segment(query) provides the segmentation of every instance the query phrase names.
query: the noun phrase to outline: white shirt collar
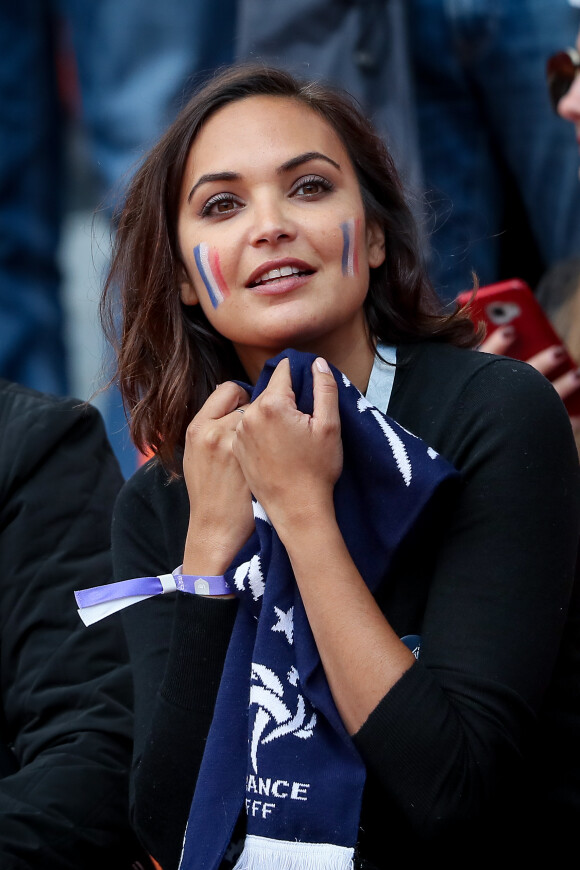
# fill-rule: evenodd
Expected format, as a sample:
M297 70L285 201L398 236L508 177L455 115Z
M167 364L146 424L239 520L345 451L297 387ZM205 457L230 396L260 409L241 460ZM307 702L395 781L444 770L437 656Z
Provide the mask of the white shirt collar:
M396 358L396 347L386 345L379 343L376 350L381 355L382 359L376 354L374 360L365 397L375 407L386 415L394 381Z

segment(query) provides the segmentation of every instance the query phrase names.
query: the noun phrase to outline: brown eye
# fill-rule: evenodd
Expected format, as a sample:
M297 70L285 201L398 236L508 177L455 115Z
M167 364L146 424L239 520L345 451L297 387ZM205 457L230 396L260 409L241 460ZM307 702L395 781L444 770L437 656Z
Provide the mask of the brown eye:
M226 215L235 211L242 207L243 203L236 197L231 194L223 192L212 197L203 205L200 213L202 217L206 217Z
M316 197L325 192L333 189L333 184L322 176L312 175L301 179L295 184L292 190L292 195L307 199Z
M301 192L307 195L315 194L319 192L320 186L318 182L311 181L304 184L300 187Z

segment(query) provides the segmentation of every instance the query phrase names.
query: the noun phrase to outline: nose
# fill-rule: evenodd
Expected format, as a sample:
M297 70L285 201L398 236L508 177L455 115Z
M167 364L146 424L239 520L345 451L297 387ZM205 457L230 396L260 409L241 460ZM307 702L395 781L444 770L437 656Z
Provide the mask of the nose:
M251 244L256 246L275 245L281 242L292 240L296 235L296 224L289 214L289 209L284 202L277 197L271 195L267 195L256 200L253 207L253 223L251 229Z
M560 100L557 107L558 113L561 117L576 124L580 124L580 77L578 74L569 90Z

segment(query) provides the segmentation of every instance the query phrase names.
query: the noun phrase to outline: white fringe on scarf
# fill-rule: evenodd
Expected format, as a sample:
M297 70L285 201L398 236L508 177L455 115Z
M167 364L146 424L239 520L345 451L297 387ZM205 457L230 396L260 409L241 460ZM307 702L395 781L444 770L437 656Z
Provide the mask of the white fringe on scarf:
M243 851L233 870L284 870L353 870L354 849L330 844L309 843L279 840L252 835L247 835Z

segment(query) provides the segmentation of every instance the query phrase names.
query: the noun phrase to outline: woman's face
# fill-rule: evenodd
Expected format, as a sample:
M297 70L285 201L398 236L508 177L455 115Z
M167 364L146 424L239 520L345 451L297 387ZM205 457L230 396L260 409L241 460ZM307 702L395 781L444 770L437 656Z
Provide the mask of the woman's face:
M568 92L560 100L557 107L560 116L572 122L575 126L576 136L579 147L580 147L580 75L577 75ZM580 52L580 30L576 42L576 47Z
M324 355L338 366L345 355L368 354L368 340L362 307L369 284L369 268L378 266L384 261L384 238L381 231L366 224L359 185L347 152L332 127L307 106L288 98L255 95L222 108L204 125L190 151L182 185L178 222L178 238L184 270L180 296L186 305L200 305L211 324L232 342L250 378L258 374L267 358L290 346Z

